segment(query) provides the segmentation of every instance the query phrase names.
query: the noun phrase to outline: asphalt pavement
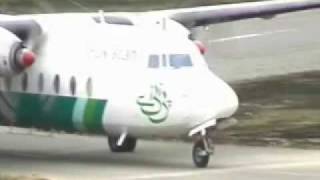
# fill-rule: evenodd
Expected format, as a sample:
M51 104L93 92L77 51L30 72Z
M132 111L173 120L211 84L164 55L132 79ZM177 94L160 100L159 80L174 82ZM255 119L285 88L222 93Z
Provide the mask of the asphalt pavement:
M104 137L93 137L39 133L35 135L31 135L29 131L21 132L13 134L3 129L0 134L0 173L29 176L33 175L49 179L103 179L126 180L153 179L211 179L228 180L239 179L248 180L269 179L289 180L302 179L315 180L320 178L320 151L316 150L304 150L269 147L257 147L226 145L220 145L216 146L215 153L212 157L208 168L200 169L194 167L191 158L191 154L192 144L180 142L152 141L139 141L136 151L133 153L115 154L110 152L107 145L107 139Z

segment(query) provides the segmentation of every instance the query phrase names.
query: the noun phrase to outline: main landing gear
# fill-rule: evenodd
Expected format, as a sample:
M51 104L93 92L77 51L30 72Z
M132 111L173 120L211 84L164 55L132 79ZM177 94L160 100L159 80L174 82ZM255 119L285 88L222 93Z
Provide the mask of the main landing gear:
M109 136L108 139L109 146L111 151L114 152L133 152L135 149L137 143L137 139L132 137L125 137L119 145L119 140L121 137L122 136L118 137Z
M213 154L214 149L210 139L209 139L207 135L206 130L202 130L199 136L197 136L194 144L192 153L193 161L196 167L203 168L207 167L209 162L210 156L211 155Z

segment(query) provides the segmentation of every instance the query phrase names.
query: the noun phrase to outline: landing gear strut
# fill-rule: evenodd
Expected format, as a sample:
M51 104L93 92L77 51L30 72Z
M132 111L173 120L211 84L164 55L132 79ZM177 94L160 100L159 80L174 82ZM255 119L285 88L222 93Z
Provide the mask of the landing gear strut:
M210 156L212 153L213 155L213 149L211 141L209 139L205 130L202 130L198 139L195 141L192 153L193 161L196 167L203 168L207 167L209 162Z
M135 149L137 143L137 139L132 137L126 137L121 145L118 145L117 143L119 139L119 137L114 137L110 136L109 138L108 136L108 141L110 149L113 152L133 152Z

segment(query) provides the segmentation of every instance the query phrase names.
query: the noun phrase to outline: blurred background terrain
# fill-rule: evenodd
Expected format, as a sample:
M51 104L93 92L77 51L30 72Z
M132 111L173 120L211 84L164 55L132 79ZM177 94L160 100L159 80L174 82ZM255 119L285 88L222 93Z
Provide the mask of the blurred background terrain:
M13 14L22 13L51 13L55 12L84 11L96 11L100 9L107 11L139 11L160 9L175 8L189 7L198 6L213 5L227 3L234 3L254 1L255 0L0 0L0 9L4 12Z

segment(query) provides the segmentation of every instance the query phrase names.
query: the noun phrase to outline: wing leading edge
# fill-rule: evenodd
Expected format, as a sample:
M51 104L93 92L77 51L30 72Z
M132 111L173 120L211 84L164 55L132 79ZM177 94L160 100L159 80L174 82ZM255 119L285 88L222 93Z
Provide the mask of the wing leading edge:
M198 26L203 26L220 23L251 18L261 17L262 18L268 18L278 14L291 12L310 9L320 8L320 0L271 0L269 1L257 2L234 4L226 5L222 5L202 7L171 10L164 11L165 14L170 18L180 23L189 28L192 28Z

